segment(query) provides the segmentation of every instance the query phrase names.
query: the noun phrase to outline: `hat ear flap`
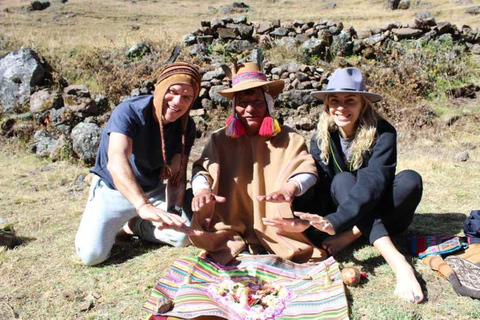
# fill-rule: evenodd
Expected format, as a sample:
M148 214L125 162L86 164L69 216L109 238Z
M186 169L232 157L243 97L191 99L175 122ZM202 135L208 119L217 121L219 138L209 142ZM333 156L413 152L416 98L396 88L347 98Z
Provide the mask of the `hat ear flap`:
M265 92L264 94L267 107L269 114L271 114L273 110L274 106L274 101L273 97L269 94Z
M235 113L235 107L233 107L233 114L228 117L226 121L226 135L232 138L237 138L245 134L246 133L244 124L239 120ZM233 106L235 106L235 98L233 98L232 101Z

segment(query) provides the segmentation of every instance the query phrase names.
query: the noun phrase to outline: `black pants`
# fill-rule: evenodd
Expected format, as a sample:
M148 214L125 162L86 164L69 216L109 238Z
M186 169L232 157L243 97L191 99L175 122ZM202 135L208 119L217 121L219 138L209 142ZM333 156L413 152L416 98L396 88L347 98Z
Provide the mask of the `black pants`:
M362 233L372 245L378 239L387 235L394 235L402 232L407 229L412 221L415 210L421 199L423 190L423 186L421 177L417 172L410 170L406 170L397 174L391 187L387 189L383 197L370 213L352 222L351 226L357 226ZM345 201L356 182L356 177L347 171L336 175L330 185L330 192L324 187L316 188L316 194L306 194L302 197L298 198L294 203L294 210L319 214L324 216L335 211L337 206ZM312 227L305 231L305 235L317 246L328 236L324 233L320 232Z

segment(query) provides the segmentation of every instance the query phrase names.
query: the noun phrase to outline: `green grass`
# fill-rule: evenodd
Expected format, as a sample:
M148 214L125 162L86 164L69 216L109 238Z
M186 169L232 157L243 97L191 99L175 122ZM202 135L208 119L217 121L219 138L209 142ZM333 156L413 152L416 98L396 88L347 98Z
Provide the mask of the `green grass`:
M38 158L28 152L28 144L0 139L0 216L15 226L20 242L14 249L0 249L0 319L145 319L145 314L139 309L158 278L179 255L200 253L195 247L177 248L157 246L138 240L125 240L116 245L107 264L97 267L84 267L74 253L74 239L89 189L79 178L87 174L88 169L72 161L53 162ZM347 295L352 319L480 319L480 305L478 301L456 295L450 284L407 253L405 239L411 234L462 234L462 223L469 211L480 207L480 129L478 125L480 100L452 100L444 94L445 90L468 83L480 84L479 64L466 56L454 59L444 55L457 49L451 42L406 46L408 53L416 59L413 65L403 64L409 75L430 85L432 89L420 92L424 99L410 101L411 106L416 107L418 103L427 103L441 118L433 126L419 130L399 125L399 153L398 170L415 169L422 175L424 182L424 195L409 231L394 240L413 263L428 300L418 305L401 302L393 293L395 282L394 274L376 250L363 242L342 253L337 259L345 265L355 265L368 272L368 280L359 287L347 287ZM11 0L0 2L0 56L23 45L34 47L71 83L85 83L93 93L108 91L118 95L125 94L123 86L130 86L146 77L144 73L166 59L173 45L181 42L181 36L199 27L201 20L209 20L219 16L207 7L218 7L232 1L115 1L70 0L63 6L53 1L52 7L42 12L28 12L19 8L31 2L26 0ZM291 2L250 0L252 11L247 15L250 21L270 21L280 17L314 21L326 18L360 29L380 26L387 21L410 22L418 10L429 9L436 15L437 20L478 26L478 19L462 14L466 6L456 6L450 0L424 1L414 4L410 10L394 12L384 9L384 1L338 0L336 10L323 10L324 3L301 0ZM399 61L391 61L391 65L355 57L349 57L321 66L328 70L347 63L385 73L376 90L388 95L397 91L401 75L385 72ZM124 52L129 46L143 41L152 45L156 54L153 58L134 62L125 60ZM298 59L299 53L295 50L278 48L265 53L269 59L279 63ZM222 124L214 115L224 111L215 109L206 119L218 128ZM471 157L467 162L456 162L455 155L461 151L467 151ZM393 94L389 104L404 107L405 99L393 100ZM200 140L191 154L197 158L203 144ZM462 116L452 126L444 124L454 116ZM407 83L403 91L418 90ZM85 303L92 304L91 310L83 310ZM180 9L184 14L180 20L177 15ZM318 62L315 56L306 62ZM140 26L139 30L132 30L132 25ZM223 47L212 48L222 53Z
M163 274L176 257L187 254L198 254L199 250L193 247L175 248L154 245L138 240L125 240L116 245L107 264L97 267L85 267L79 262L74 251L74 239L87 195L87 185L76 181L88 170L76 164L61 161L53 163L36 157L14 143L2 141L0 150L0 215L15 227L22 243L13 249L0 251L0 319L26 318L45 319L143 319L145 314L139 310L159 275ZM399 169L416 169L424 178L424 196L412 225L405 235L395 238L397 245L409 257L404 239L412 234L462 234L462 222L471 209L479 208L478 195L480 191L480 131L475 122L462 119L453 126L442 129L440 133L434 129L424 130L423 137L412 141L400 140ZM480 313L480 303L469 298L457 296L447 281L442 279L418 260L412 259L422 286L426 290L428 300L422 305L413 305L399 300L393 293L396 277L375 248L361 242L339 256L338 260L346 265L355 265L368 272L368 281L359 287L347 287L347 294L352 319L476 319ZM462 148L470 152L470 160L464 163L455 162L454 153ZM87 311L80 310L91 299L94 307ZM201 148L200 141L194 149L196 155Z

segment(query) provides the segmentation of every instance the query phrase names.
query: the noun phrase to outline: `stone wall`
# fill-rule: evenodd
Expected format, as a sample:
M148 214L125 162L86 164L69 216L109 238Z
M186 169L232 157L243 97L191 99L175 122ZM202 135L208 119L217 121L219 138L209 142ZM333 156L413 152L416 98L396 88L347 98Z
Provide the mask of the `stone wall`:
M326 61L339 56L359 55L369 59L374 59L378 48L403 40L416 40L421 41L450 39L480 57L480 29L466 26L460 28L448 22L436 22L434 18L425 13L410 24L390 23L378 28L356 30L352 27L345 29L343 24L325 20L314 22L297 21L283 24L279 21L251 23L243 16L232 18L215 19L201 22L201 27L184 37L184 43L189 49L190 54L210 63L212 67L204 71L201 96L202 106L208 109L213 105L229 103L215 92L231 85L219 65L223 63L222 57L212 53L212 48L223 47L227 52L240 55L248 52L252 53L245 59L258 62L259 48L286 47L300 52L303 56L302 60L307 62L309 57L315 56ZM327 81L329 74L322 69L315 66L298 63L290 63L278 66L268 61L262 61L267 77L272 80L283 79L286 83L285 92L279 99L288 107L296 107L312 102L308 95L313 90L319 90Z
M302 61L309 61L314 57L327 61L339 56L360 55L372 60L380 49L402 40L420 41L450 39L480 58L480 30L466 26L460 28L447 22L437 22L428 14L418 18L412 24L390 23L378 28L357 30L350 28L345 29L343 24L330 21L281 23L282 21L250 23L244 16L201 21L201 27L183 38L186 50L198 59L206 62L207 67L201 69L202 79L200 97L192 111L198 130L197 135L201 136L221 125L221 121L211 121L213 114L228 112L229 101L218 94L218 91L231 86L225 72L226 57L211 48L221 48L230 55L235 55L261 64L269 79L283 79L286 84L284 92L277 99L278 107L274 114L281 122L299 130L311 133L315 127L321 107L310 95L311 90L319 90L327 84L330 72L318 67L299 62L291 62L280 65L264 60L262 50L283 47L301 52ZM60 76L55 74L44 60L30 49L23 48L0 59L0 132L4 137L19 136L30 142L33 152L40 156L56 159L73 156L88 164L94 163L102 128L115 106L109 105L107 97L99 95L92 96L85 85L70 85ZM151 94L154 88L152 79L146 79L144 87L132 89L131 96ZM152 51L144 43L132 48L128 53L140 57ZM475 96L480 89L476 86L468 92ZM208 113L210 123L206 123L204 115Z

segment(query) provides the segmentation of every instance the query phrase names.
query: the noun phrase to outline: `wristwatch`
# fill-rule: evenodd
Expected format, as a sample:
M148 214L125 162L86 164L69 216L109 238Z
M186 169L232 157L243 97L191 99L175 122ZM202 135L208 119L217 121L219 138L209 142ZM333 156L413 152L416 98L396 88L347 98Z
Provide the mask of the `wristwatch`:
M182 214L182 207L175 205L173 205L168 208L167 212L174 213L181 216Z

